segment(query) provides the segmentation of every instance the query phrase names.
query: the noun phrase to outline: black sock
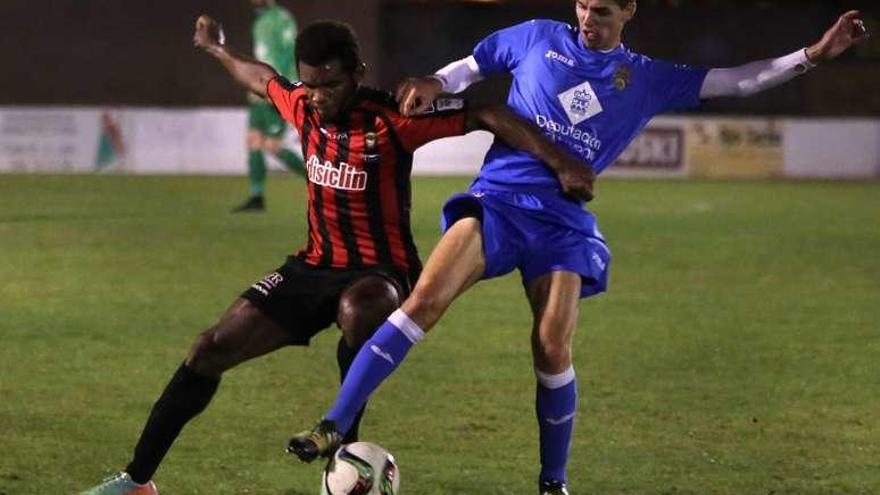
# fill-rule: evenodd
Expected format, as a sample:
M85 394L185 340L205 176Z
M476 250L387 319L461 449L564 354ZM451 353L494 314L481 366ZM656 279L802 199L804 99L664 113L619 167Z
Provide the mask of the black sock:
M134 451L134 458L125 470L135 482L142 484L150 480L167 452L187 422L204 410L217 390L219 379L199 375L184 363L178 369L155 404Z
M344 337L341 337L337 347L337 361L339 368L341 377L340 382L344 379L360 348L350 348L345 341ZM360 410L355 417L351 427L343 439L344 444L355 442L358 440L359 426L366 407L366 403Z

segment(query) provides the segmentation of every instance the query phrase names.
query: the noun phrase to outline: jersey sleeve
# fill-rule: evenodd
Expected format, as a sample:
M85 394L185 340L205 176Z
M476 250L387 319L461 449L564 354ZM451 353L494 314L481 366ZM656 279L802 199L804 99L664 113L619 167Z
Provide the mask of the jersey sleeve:
M474 50L473 55L479 66L481 74L486 75L497 73L509 73L516 69L537 39L542 26L547 21L532 20L493 33L478 43Z
M467 110L465 101L458 98L438 98L426 112L418 116L410 117L405 117L395 114L392 119L392 123L404 149L411 153L421 146L431 141L447 137L459 136L466 133Z
M267 86L267 96L284 120L292 124L298 128L303 118L303 102L302 97L305 91L300 82L292 83L282 76L278 76L270 80Z
M700 101L700 91L708 71L707 69L684 65L651 60L648 67L653 114L682 110L697 106Z

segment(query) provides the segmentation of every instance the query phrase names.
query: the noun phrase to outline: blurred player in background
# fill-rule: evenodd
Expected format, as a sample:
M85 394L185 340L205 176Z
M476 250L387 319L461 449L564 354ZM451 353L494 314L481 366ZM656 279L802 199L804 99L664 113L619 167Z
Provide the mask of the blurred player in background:
M249 190L250 197L242 204L232 211L237 212L263 211L265 207L266 153L271 153L290 170L300 175L304 175L304 163L300 156L292 149L284 147L283 139L287 126L271 103L250 92L247 96L249 102L247 138ZM256 9L256 16L252 29L254 55L256 59L276 68L279 73L290 80L297 80L297 70L294 62L295 42L297 34L297 25L291 13L273 0L249 0Z
M568 495L566 470L577 403L577 390L571 352L580 299L605 291L610 253L591 213L564 197L565 185L538 159L496 140L486 155L485 162L469 193L454 196L443 209L444 233L409 298L361 349L330 412L314 429L294 436L288 447L304 461L331 454L366 398L402 361L411 347L431 329L455 298L479 280L500 276L518 267L534 317L532 337L541 466L538 492L544 495ZM405 81L398 89L401 114L410 115L429 107L440 92L458 92L484 77L502 73L514 76L507 104L516 113L540 126L550 138L581 158L585 167L600 173L613 162L655 114L697 106L701 99L729 96L746 96L777 86L836 56L868 36L856 10L842 15L817 43L787 55L734 68L709 70L662 62L629 51L622 44L622 30L637 12L635 0L575 0L577 26L549 20L535 20L493 33L476 45L473 55L451 64L431 76Z
M126 470L87 491L85 495L152 495L158 493L151 479L183 427L206 408L217 389L223 373L241 363L289 345L307 345L313 336L336 321L343 333L337 348L338 364L343 377L360 346L407 295L422 268L410 227L410 175L414 149L432 140L463 134L474 129L488 129L509 145L535 153L565 176L581 178L576 188L587 198L593 178L572 155L562 152L535 127L503 107L468 109L460 99L437 100L434 110L413 118L399 115L393 95L360 86L365 70L353 32L346 25L329 21L312 24L299 35L296 58L301 80L293 84L270 66L224 47L218 23L203 15L197 22L194 44L219 60L239 84L272 102L282 117L299 131L307 158L309 235L306 247L244 292L212 328L197 337L187 357L156 402ZM355 441L360 413L348 435L345 441Z

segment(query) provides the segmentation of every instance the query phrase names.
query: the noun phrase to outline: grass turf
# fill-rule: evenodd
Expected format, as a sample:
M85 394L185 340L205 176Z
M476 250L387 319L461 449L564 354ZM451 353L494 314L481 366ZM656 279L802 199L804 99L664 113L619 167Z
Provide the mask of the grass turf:
M570 467L573 494L880 494L880 359L880 184L601 181L593 206L614 253L610 293L583 302L574 350L581 400ZM151 406L198 332L210 326L235 296L305 242L303 185L289 176L270 177L267 214L229 215L245 186L240 177L0 176L0 495L74 493L124 465ZM482 283L461 299L372 401L362 436L387 446L399 459L404 494L533 494L538 464L529 343L530 318L517 275ZM186 428L156 478L164 494L317 494L321 466L298 464L281 452L290 433L312 424L329 405L336 390L335 344L338 331L331 328L306 349L286 349L228 372L209 410ZM467 186L466 178L415 180L414 230L425 258L438 237L438 211L446 196Z

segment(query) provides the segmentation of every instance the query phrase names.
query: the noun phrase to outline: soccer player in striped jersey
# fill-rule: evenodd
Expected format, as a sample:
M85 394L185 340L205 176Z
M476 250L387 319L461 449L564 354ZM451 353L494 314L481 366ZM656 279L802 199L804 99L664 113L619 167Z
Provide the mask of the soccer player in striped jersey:
M443 209L444 233L409 298L363 346L324 421L311 430L293 436L289 449L306 461L332 453L362 403L401 362L410 348L430 330L455 298L479 280L497 277L519 268L534 317L532 336L540 449L539 494L567 495L566 469L577 403L577 390L570 347L577 320L579 299L605 291L610 254L592 214L565 196L566 186L539 158L495 140L469 193L453 197ZM408 81L400 87L401 113L408 114L432 103L440 91L457 92L488 75L504 73L514 76L507 104L514 112L540 126L553 140L581 158L584 167L600 172L610 165L655 114L694 106L703 98L749 95L789 81L820 62L829 61L868 36L856 10L842 15L817 43L788 55L735 68L706 70L653 60L625 49L621 42L623 28L636 12L635 0L575 0L577 26L537 19L492 34L479 43L471 56L450 65L430 77Z
M225 371L241 363L289 345L307 345L312 336L336 322L343 334L337 349L338 364L343 377L359 347L406 296L422 268L410 228L410 175L414 150L430 140L463 134L473 129L488 129L507 144L537 154L558 172L575 196L590 199L593 175L571 155L561 151L534 126L503 108L467 108L461 99L437 100L429 113L415 117L400 116L393 95L360 86L364 71L355 37L347 25L326 21L310 25L298 36L296 54L301 81L289 82L270 66L230 50L219 41L222 37L218 23L204 15L196 23L195 45L218 59L238 83L258 95L269 98L284 119L298 129L307 161L308 206L308 239L305 247L244 292L212 328L201 334L155 404L126 470L83 493L87 495L151 495L158 492L150 478L185 425L208 406ZM355 441L361 409L345 440Z

